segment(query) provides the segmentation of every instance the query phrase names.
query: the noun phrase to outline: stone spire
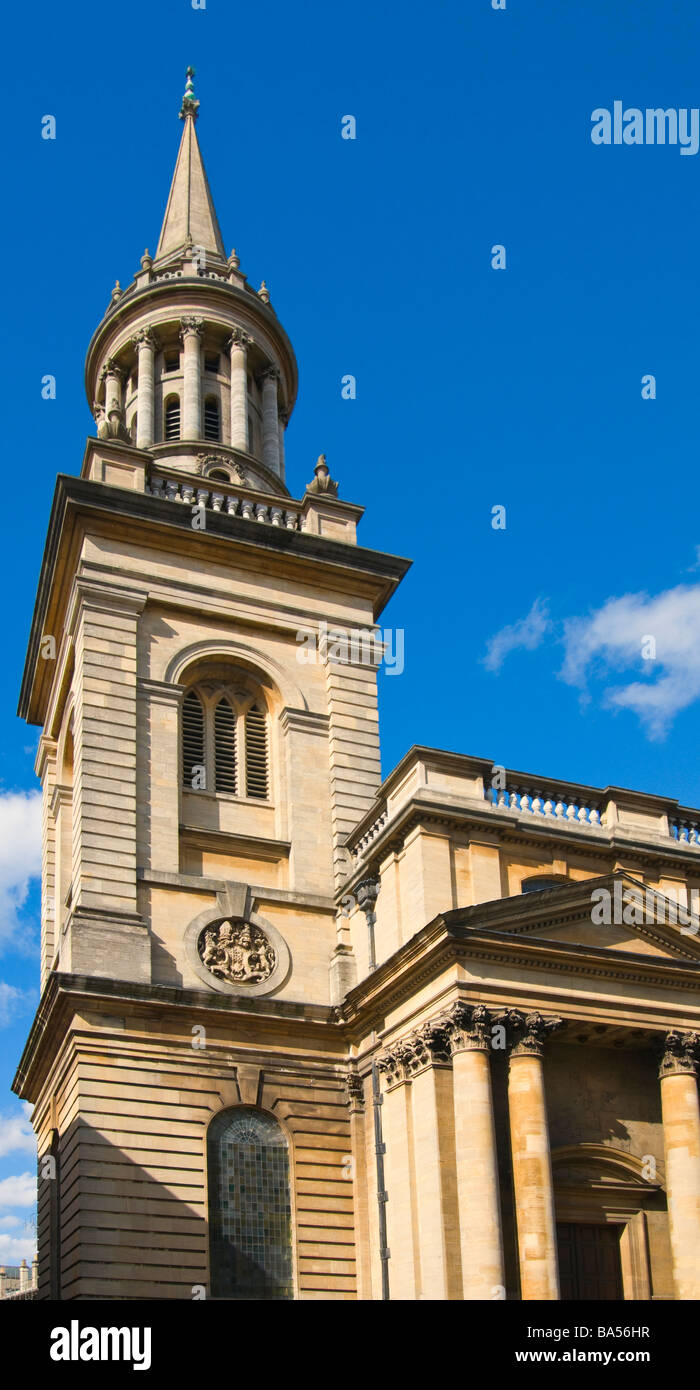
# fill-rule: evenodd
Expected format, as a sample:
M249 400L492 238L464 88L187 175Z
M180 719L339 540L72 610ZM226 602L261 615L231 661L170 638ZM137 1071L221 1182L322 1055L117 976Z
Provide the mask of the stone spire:
M187 70L187 82L180 113L184 128L155 259L157 264L189 245L193 245L225 262L225 251L195 129L199 103L194 94L193 84L194 70L191 66Z

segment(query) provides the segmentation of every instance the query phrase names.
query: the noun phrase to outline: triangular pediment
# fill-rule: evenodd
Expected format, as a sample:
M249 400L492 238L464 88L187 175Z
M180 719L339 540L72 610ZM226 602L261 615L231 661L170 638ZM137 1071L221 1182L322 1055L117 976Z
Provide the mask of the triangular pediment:
M529 894L511 902L514 916L499 923L498 929L532 941L625 953L630 955L677 961L700 961L700 921L671 899L625 875L613 875L602 879L588 880L543 891L539 903L540 894ZM516 900L522 908L520 918L516 917Z

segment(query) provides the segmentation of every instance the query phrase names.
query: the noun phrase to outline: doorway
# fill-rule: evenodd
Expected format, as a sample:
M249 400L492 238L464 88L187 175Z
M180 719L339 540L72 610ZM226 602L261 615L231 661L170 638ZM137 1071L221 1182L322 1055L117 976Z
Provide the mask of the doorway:
M611 1224L557 1223L557 1234L560 1282L560 1296L562 1300L583 1301L592 1300L611 1301L623 1299L622 1272L620 1253L620 1242L623 1226Z

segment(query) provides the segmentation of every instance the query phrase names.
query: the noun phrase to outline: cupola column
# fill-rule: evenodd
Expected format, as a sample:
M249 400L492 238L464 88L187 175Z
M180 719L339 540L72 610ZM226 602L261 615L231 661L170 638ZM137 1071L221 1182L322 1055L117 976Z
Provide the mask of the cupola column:
M283 482L285 479L285 431L288 420L288 414L284 411L280 410L279 415L279 475Z
M279 373L277 369L271 366L262 375L263 454L263 461L275 474L280 475L279 425L278 414L278 385Z
M201 318L190 316L181 318L181 326L184 351L183 372L183 411L181 437L185 440L201 439L202 431L201 382L201 345L203 333L203 322Z
M102 373L105 385L105 414L110 430L110 434L117 438L120 434L123 420L122 385L124 376L123 371L112 358L108 358L104 366Z
M229 343L230 353L230 385L231 447L249 452L247 381L247 348L251 340L248 335L239 329L234 329Z
M154 444L155 356L157 345L153 329L143 328L135 336L133 340L138 352L138 394L136 446L145 450Z

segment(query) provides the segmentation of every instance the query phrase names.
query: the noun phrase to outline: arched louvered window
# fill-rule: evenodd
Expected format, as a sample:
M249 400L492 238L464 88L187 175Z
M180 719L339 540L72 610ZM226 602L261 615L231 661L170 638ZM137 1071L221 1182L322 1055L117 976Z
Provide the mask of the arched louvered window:
M173 395L168 397L165 402L165 428L164 433L166 441L179 440L180 436L180 401L178 396Z
M182 772L183 786L189 789L202 790L206 788L204 708L197 693L192 690L187 693L183 702L182 725Z
M214 749L215 771L215 790L236 794L238 789L237 778L236 716L227 698L223 697L216 706L214 716Z
M220 438L220 418L219 403L216 397L206 397L204 404L204 439L217 442Z
M268 1301L294 1298L292 1254L292 1222L289 1153L286 1138L276 1118L251 1107L234 1107L217 1114L209 1126L207 1141L211 1297L215 1299Z
M254 703L247 711L245 717L246 792L247 796L264 799L268 796L268 763L266 718L265 713L258 703Z
M236 796L243 799L267 800L270 796L269 740L267 707L262 695L256 695L249 677L238 675L225 682L218 679L206 680L188 691L182 706L182 784L184 790Z

